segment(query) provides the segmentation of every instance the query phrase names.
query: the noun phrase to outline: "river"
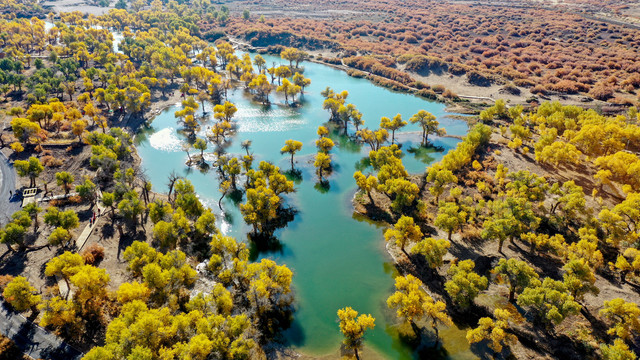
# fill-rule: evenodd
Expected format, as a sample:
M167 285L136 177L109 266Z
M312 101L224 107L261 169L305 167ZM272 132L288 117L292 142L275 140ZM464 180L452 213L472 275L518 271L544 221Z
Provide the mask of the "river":
M295 322L284 334L289 345L306 355L338 357L341 340L335 311L349 305L361 313L371 313L376 319L376 328L367 333L365 339L365 353L371 357L398 359L418 358L422 356L400 340L395 325L398 321L386 305L386 299L394 290L395 268L384 248L383 227L364 220L353 214L351 200L356 189L353 172L362 167L361 160L368 156L369 147L356 144L340 136L332 135L337 146L331 152L334 171L329 179L330 188L327 192L315 185L317 180L311 160L316 151L317 127L327 122L329 115L322 107L321 91L328 85L336 91L348 90L347 102L355 104L364 116L365 126L376 129L382 116L394 117L399 112L406 121L415 113L422 109L432 112L449 134L464 135L468 128L465 122L448 118L443 104L427 101L414 96L395 92L376 86L367 80L352 78L343 72L324 65L305 62L305 76L313 81L305 91L301 106L296 108L276 105L266 108L249 100L241 89L230 91L229 98L239 109L235 117L239 128L228 151L232 156L244 153L239 144L244 140L251 140L257 164L262 160L270 161L287 171L290 167L288 154L280 155L279 150L288 138L303 142L303 148L296 156L296 168L302 171L303 180L296 185L296 192L286 197L286 204L298 210L293 222L275 234L282 247L265 253L254 254L258 259L266 257L288 266L294 273L293 284L296 297ZM203 203L218 211L218 181L215 172L203 173L185 166L186 155L181 149L182 135L177 131L179 127L173 114L179 108L178 103L157 116L149 128L141 130L136 139L143 166L156 191L166 192L167 177L173 169L192 181ZM423 149L411 155L407 150L420 148L416 136L405 136L402 148L405 154L403 161L409 173L422 173L430 162L439 160L445 152L457 145L458 139L432 137L431 142L444 150ZM464 337L465 331L452 327L442 329L443 348L433 352L430 358L475 359ZM249 229L244 223L236 204L226 198L223 202L225 215L218 214L221 230L245 242ZM418 132L418 126L410 124L401 132ZM267 64L280 59L266 56ZM272 94L272 101L283 102L281 98ZM205 110L210 113L211 109L208 104ZM205 122L202 135L207 128Z

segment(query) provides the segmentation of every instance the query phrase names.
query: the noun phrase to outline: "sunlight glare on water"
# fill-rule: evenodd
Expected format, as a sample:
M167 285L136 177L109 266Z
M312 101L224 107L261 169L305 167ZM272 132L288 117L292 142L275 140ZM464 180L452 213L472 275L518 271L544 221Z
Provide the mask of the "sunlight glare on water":
M245 133L268 132L279 132L288 131L303 127L307 122L307 120L298 116L296 112L291 109L272 109L266 112L261 109L243 108L239 108L234 117L238 122L239 131Z
M149 142L152 147L157 150L167 152L176 152L181 151L181 140L177 137L175 129L172 127L168 127L170 128L165 128L153 134L149 138Z

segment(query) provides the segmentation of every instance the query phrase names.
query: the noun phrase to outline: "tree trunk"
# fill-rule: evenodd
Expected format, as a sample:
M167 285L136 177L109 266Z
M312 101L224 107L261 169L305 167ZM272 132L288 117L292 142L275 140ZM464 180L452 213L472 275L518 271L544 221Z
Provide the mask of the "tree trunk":
M405 246L401 247L402 252L408 257L406 258L410 258L410 256L406 251L404 247Z
M354 348L355 355L357 360L360 360L358 352L358 349L356 348Z
M69 299L68 298L69 292L70 294L70 288L71 290L69 282L67 278L63 276L63 278L67 286L68 291L67 292L65 295L65 300Z
M293 171L294 169L294 155L295 154L291 153L291 167Z
M226 195L226 193L223 193L222 197L220 198L218 204L221 211L222 209L221 202Z

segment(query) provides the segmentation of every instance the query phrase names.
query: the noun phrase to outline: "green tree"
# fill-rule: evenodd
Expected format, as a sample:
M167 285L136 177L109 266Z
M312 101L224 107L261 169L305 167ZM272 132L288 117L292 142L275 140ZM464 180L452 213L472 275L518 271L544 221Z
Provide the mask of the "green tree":
M469 343L472 344L486 340L490 341L488 345L496 354L502 352L504 346L517 343L517 337L513 334L506 332L509 328L508 320L511 315L508 309L495 309L494 314L496 320L486 317L481 318L478 322L478 327L468 331L466 337Z
M384 234L386 241L394 240L396 245L408 256L405 247L410 243L415 243L419 242L423 235L423 234L418 225L416 225L413 218L403 215L396 223L393 228L387 229Z
M304 93L304 88L310 85L311 84L311 80L307 78L306 78L301 74L297 72L296 72L293 77L293 83L298 86L299 86L301 90L302 91L299 92Z
M431 322L432 327L436 334L436 345L439 341L439 332L438 325L451 326L453 325L453 322L446 312L446 304L441 301L434 301L429 295L426 300L423 304L424 314Z
M406 208L412 206L419 193L419 189L417 185L403 178L394 178L384 182L385 191L392 199L392 208L396 211L402 211ZM380 181L380 172L378 178Z
M445 283L445 289L454 302L463 308L468 307L481 291L486 289L488 284L488 280L485 276L481 276L474 272L475 263L471 260L465 260L452 264L449 270L449 275L451 275L451 279Z
M79 196L84 200L90 202L91 206L94 205L97 197L97 193L98 187L88 178L90 177L85 177L83 183L74 187Z
M563 278L564 283L567 289L576 300L581 300L586 293L592 293L596 295L599 293L599 289L595 285L596 278L588 262L584 259L573 258L563 268L565 271Z
M502 247L505 241L508 237L512 243L515 238L528 231L535 230L539 224L541 220L536 214L533 208L532 201L523 196L508 196L504 199L499 199L489 203L488 205L491 209L492 215L487 218L483 224L483 230L481 236L485 239L498 239L499 246L498 247L499 252L502 252Z
M511 303L515 300L515 295L521 293L526 287L530 285L533 279L538 279L539 277L535 270L526 263L526 262L512 258L507 260L508 259L500 258L498 265L491 272L496 275L497 282L507 284L509 288L509 293L508 298Z
M621 339L615 339L612 345L601 344L600 348L602 355L602 360L636 360L637 356L633 351L629 349L628 345Z
M549 190L550 193L558 196L556 200L551 204L550 213L555 215L557 210L563 213L565 220L574 220L576 215L584 212L586 203L585 195L582 188L576 184L573 180L563 183L561 187L559 183L555 183Z
M57 246L63 244L67 244L72 238L72 236L68 230L61 227L57 227L49 236L48 240L50 245Z
M295 153L301 150L303 145L302 142L290 139L285 141L285 146L281 148L280 152L281 154L288 153L291 155L291 165L292 171L294 168L294 157Z
M447 185L453 183L457 183L458 179L450 170L445 169L438 166L433 166L428 169L427 175L427 181L433 184L429 189L430 193L436 198L434 203L438 204L439 198L444 192Z
M375 326L375 318L368 314L363 314L358 317L358 312L349 307L345 307L345 308L338 310L337 314L340 321L340 330L344 336L344 340L343 342L346 348L354 350L356 358L359 359L358 350L362 345L364 334L367 329L373 329Z
M395 138L395 131L407 125L407 122L403 120L400 114L398 114L392 119L387 118L389 117L382 117L381 119L380 126L382 129L389 130L392 132L392 144L394 144Z
M41 301L41 297L37 294L37 290L33 287L30 284L26 278L21 276L17 276L10 281L6 286L3 292L4 299L18 312L23 312L32 309L34 312L36 308Z
M24 237L27 231L25 227L15 222L9 222L0 232L0 243L6 244L9 250L13 251L12 245L15 244L22 246L24 241Z
M34 233L36 232L39 226L39 219L38 215L42 210L42 208L38 206L37 202L32 202L25 205L24 205L23 209L31 218L32 219L34 228L33 229Z
M19 176L24 177L29 177L30 181L30 187L36 187L36 178L43 172L44 168L39 159L35 157L30 157L27 161L17 160L14 162L14 166Z
M164 221L161 220L154 225L153 231L153 235L154 239L158 241L162 247L174 249L176 245L179 237L178 231L173 223Z
M79 224L79 220L76 212L72 210L62 211L57 208L52 206L48 208L44 216L44 222L50 226L59 227L69 230L75 228L77 228Z
M64 171L55 174L56 181L58 185L59 186L63 188L65 195L68 195L69 192L72 187L74 181L74 177L71 173Z
M189 180L181 179L175 182L175 208L181 208L190 219L195 219L201 215L204 210L205 209L195 193L195 188Z
M581 307L574 299L568 291L563 282L557 281L546 277L541 283L539 280L532 280L530 286L526 288L519 296L517 300L518 305L525 307L531 308L536 315L537 319L547 325L556 324L560 324L567 317L579 313Z
M280 202L281 200L271 189L261 186L255 189L247 189L246 193L247 199L246 203L240 205L240 210L246 223L252 226L254 234L262 233L268 229L268 223L277 217L277 210L280 206Z
M102 205L111 209L111 216L112 222L115 217L115 209L117 205L117 202L115 198L115 194L111 192L104 192L103 191L101 201Z
M433 134L444 135L445 131L444 129L438 129L439 123L434 115L424 110L420 110L420 111L411 117L409 121L414 124L418 123L422 129L422 146L425 146L428 142L428 135Z
M444 257L448 251L450 246L450 242L446 240L442 239L435 239L428 237L430 238L425 238L419 242L411 248L411 253L416 254L424 256L430 268L435 269L443 265L444 261Z
M319 175L320 181L323 181L323 174L331 168L331 156L323 152L318 152L316 156L316 158L314 162L314 166L316 167L318 175Z
M370 175L368 177L363 174L359 171L354 172L354 178L359 189L367 194L372 204L374 203L371 193L371 191L377 188L378 184L377 177Z
M192 146L196 149L201 151L201 160L202 164L204 162L204 158L203 154L204 152L207 148L207 141L201 138L197 138Z
M415 320L419 320L423 318L425 314L425 309L423 305L429 297L421 288L422 282L411 274L404 276L399 276L395 278L395 286L396 290L387 300L387 306L396 311L397 317L406 321L414 328L416 327Z
M118 206L118 210L119 214L125 218L133 223L134 227L137 227L138 221L138 215L142 218L145 208L137 193L133 190L128 192L123 195L123 199L119 202Z
M454 230L462 226L466 221L467 213L459 206L454 202L441 202L438 209L438 213L434 223L438 228L442 229L447 231L448 235L448 240L451 240L451 237Z
M604 306L600 311L600 315L605 319L611 323L611 327L607 331L608 334L617 336L625 340L631 339L631 338L640 334L640 309L636 303L626 301L620 298L609 300L604 302Z
M233 189L237 189L237 185L236 180L237 178L240 174L242 169L239 161L237 157L233 157L224 165L223 166L224 171L228 174L231 179L231 184L233 187Z

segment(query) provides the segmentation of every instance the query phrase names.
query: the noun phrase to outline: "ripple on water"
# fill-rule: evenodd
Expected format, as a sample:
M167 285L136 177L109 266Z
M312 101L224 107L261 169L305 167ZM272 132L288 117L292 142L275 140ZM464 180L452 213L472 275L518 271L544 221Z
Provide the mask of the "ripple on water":
M167 152L176 152L181 151L181 142L178 138L175 133L175 129L171 127L160 130L149 137L149 143L154 149Z
M261 109L240 108L234 117L238 120L239 131L251 133L260 132L279 132L288 131L302 127L307 121L303 118L298 117L296 112L292 109L271 108L267 113Z

